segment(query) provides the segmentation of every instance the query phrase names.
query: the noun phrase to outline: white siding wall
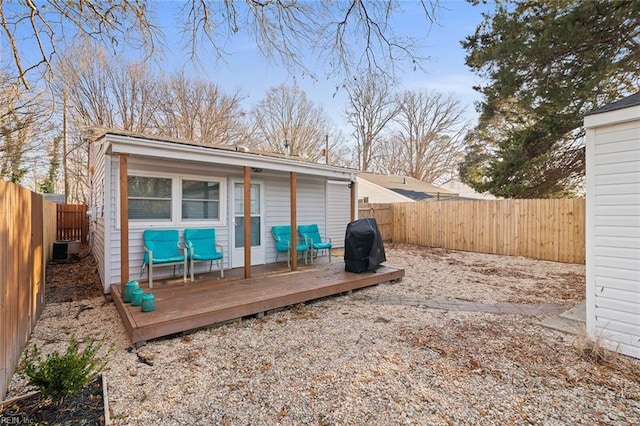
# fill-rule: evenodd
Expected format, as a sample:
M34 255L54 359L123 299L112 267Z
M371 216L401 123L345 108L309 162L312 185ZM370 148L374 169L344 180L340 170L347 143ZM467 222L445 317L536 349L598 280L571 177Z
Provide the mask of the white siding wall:
M265 259L266 263L273 263L276 259L275 243L273 239L271 229L273 226L286 225L290 223L290 183L288 175L287 176L269 177L265 180L265 209L266 213L265 222L265 233L266 255ZM287 258L281 255L279 260Z
M351 190L348 185L349 182L329 181L327 185L327 203L328 207L327 214L327 234L332 240L333 247L338 248L343 248L345 238L346 228L351 218L351 211L350 207L351 197Z
M290 182L288 176L269 178L266 182L266 199L265 204L266 216L265 220L266 230L266 262L271 263L276 261L275 243L272 237L271 230L272 226L285 225L290 224ZM316 178L312 179L297 176L297 225L316 223L323 235L326 229L326 213L327 209L325 183L325 179ZM284 259L281 254L279 260Z
M604 338L608 347L640 359L640 120L615 124L605 124L589 129L589 116L585 121L587 128L587 329L593 338ZM600 120L608 114L615 121L616 110L598 115Z
M92 142L89 146L90 187L88 208L91 213L89 225L89 241L91 248L92 254L97 264L98 271L103 285L107 280L105 273L105 217L105 188L107 165L107 159L104 154L105 144L103 140Z

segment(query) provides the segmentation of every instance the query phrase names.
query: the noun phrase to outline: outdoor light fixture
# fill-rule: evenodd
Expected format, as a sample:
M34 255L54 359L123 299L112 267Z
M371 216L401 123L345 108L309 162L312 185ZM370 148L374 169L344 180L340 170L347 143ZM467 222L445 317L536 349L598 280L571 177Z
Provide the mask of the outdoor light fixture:
M289 152L290 145L288 140L286 138L284 142L285 154L288 154Z

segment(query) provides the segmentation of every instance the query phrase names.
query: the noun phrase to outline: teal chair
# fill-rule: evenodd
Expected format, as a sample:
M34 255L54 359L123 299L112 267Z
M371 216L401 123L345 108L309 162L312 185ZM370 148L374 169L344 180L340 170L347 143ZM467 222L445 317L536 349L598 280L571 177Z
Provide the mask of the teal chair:
M291 236L291 226L287 225L282 226L272 226L272 234L275 241L275 245L277 253L276 256L276 263L278 260L279 253L287 253L288 268L291 268L291 255L292 251ZM303 238L296 246L295 251L296 254L303 254L306 265L309 261L307 260L310 247Z
M154 267L163 266L174 266L174 276L175 274L175 266L181 265L183 268L183 282L186 283L187 271L187 251L186 247L180 247L178 230L146 230L143 232L144 252L143 270L146 265L149 283L149 288L153 288L153 271Z
M220 277L224 279L223 260L223 246L216 243L216 236L215 229L209 228L207 229L184 229L184 236L185 244L188 250L188 255L190 262L191 279L193 280L193 272L194 267L193 263L199 261L210 261L210 266L209 273L212 269L213 261L216 261L220 271Z
M311 224L309 225L301 225L298 227L298 231L302 238L306 240L309 244L311 253L310 254L311 260L313 264L314 257L317 257L319 251L324 250L328 250L329 260L331 264L331 258L332 242L330 238L324 240L321 235L317 224Z

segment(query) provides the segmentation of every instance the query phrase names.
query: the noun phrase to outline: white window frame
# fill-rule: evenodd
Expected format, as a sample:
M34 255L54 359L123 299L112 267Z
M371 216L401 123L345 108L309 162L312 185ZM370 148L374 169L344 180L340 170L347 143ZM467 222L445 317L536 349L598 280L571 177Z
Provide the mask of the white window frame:
M171 179L172 196L171 201L171 220L129 219L129 229L140 229L166 227L166 228L177 227L224 227L227 223L227 179L219 176L208 176L177 173L166 173L150 171L129 170L128 176L138 176L142 177ZM219 183L220 187L219 214L219 220L203 219L182 219L182 180L194 180L206 182L214 182ZM120 190L119 185L116 185L116 196L118 201ZM120 219L118 214L117 219L116 228L120 230Z
M202 226L226 226L226 185L227 181L226 178L210 176L194 175L181 174L177 176L177 182L179 197L176 204L177 204L178 215L177 217L178 225L187 227ZM183 180L219 183L219 217L217 220L211 219L182 219L182 203L183 199L182 188L182 184Z
M128 219L130 228L145 228L152 227L171 226L176 224L176 210L174 198L175 198L176 190L175 177L169 174L148 172L146 171L133 171L128 173L128 178L133 176L138 177L154 178L169 179L171 182L171 198L170 219L153 219L155 220L147 219ZM118 184L118 200L120 199L119 194L120 189Z

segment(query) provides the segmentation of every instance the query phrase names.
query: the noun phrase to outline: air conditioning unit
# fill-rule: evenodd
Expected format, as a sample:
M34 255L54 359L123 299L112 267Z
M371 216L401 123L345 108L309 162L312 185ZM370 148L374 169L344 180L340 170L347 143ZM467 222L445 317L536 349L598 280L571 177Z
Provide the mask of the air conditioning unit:
M78 240L58 240L53 243L53 261L60 261L77 260L79 259L80 241Z

